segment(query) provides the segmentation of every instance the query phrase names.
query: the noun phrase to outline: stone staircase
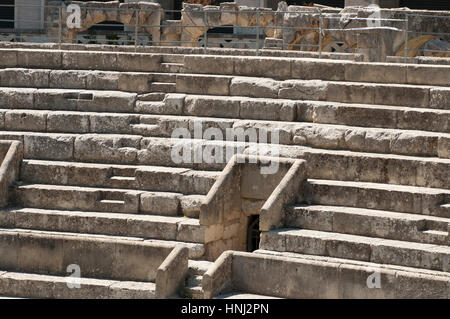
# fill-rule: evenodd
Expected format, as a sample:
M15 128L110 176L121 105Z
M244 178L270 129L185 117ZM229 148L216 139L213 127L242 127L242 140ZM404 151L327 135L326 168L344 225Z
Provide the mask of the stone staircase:
M13 139L21 141L24 147L24 159L21 164L20 177L10 195L10 207L0 210L1 244L1 295L46 298L156 298L156 270L173 247L180 245L188 247L190 259L201 259L205 253L204 240L205 229L199 223L199 205L220 172L212 170L206 171L173 166L155 165L157 161L148 160L145 166L137 161L137 151L144 136L158 135L158 125L147 124L154 119L141 119L141 110L147 105L162 103L167 93L175 89L175 75L166 71L179 71L181 56L173 55L164 59L156 72L130 72L75 70L52 68L27 68L27 62L17 68L1 69L1 77L2 139ZM80 289L70 289L67 285L68 273L64 267L70 264L79 265L81 272ZM91 148L75 151L75 145ZM123 77L135 78L131 83Z
M189 270L188 275L183 293L185 297L195 299L204 299L204 292L202 286L202 282L204 273L209 269L213 263L212 262L191 260L189 263Z
M283 226L262 232L258 257L285 256L292 258L339 258L340 263L368 262L392 269L407 267L411 273L429 271L440 280L449 280L450 164L450 69L446 66L361 63L341 60L170 54L158 53L94 52L21 49L0 49L2 69L0 73L0 140L21 140L24 150L19 179L11 193L10 206L0 211L0 253L10 257L0 264L0 280L6 284L0 295L29 297L74 298L156 297L155 276L144 272L138 265L151 264L154 271L164 260L153 255L167 256L167 247L184 246L189 249L189 270L182 296L193 298L204 298L203 276L220 252L239 247L236 243L216 239L216 226L202 224L201 206L227 162L173 162L172 152L179 144L202 150L212 146L216 151L243 145L245 152L251 152L250 145L238 140L224 140L228 129L235 133L242 129L254 128L278 133L279 139L271 141L281 157L305 159L307 172L296 200L284 208ZM66 266L81 263L82 289L67 289ZM223 134L222 138L209 139L195 134L196 123L202 123L204 128L218 128ZM281 297L297 297L284 292L250 291L250 284L243 293ZM173 137L172 132L183 127L191 134L189 138ZM135 271L120 272L116 265L135 267ZM165 253L143 254L151 248ZM108 257L113 250L117 262ZM262 206L256 203L256 214Z

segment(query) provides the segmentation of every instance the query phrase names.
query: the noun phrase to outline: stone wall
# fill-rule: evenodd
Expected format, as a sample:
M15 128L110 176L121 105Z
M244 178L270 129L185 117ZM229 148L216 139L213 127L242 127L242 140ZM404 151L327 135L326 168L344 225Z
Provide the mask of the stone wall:
M291 50L351 53L362 53L367 61L385 61L387 56L403 56L406 52L409 57L425 55L430 56L450 56L446 51L450 51L450 17L450 12L439 11L440 18L434 16L439 12L402 9L379 9L350 6L344 9L295 6L289 6L284 2L280 2L277 9L241 6L234 2L225 2L217 6L204 6L197 4L184 4L180 20L165 20L164 10L159 3L141 2L119 3L118 1L104 2L76 2L81 8L81 27L76 29L67 28L66 22L68 15L64 7L49 7L46 12L46 24L48 28L43 36L55 42L61 41L67 43L77 42L77 34L87 30L93 25L106 21L113 21L123 23L126 30L134 29L136 23L143 26L137 30L139 34L147 34L151 37L152 45L196 47L207 41L200 41L207 30L222 26L235 26L247 29L249 33L255 32L255 27L263 28L258 45L265 43L269 46ZM52 6L60 6L61 2L48 2ZM407 36L405 32L406 25L411 32ZM62 14L62 26L59 21L60 10ZM429 35L438 32L444 35ZM408 50L404 50L407 39ZM376 21L369 18L385 19ZM406 14L410 15L406 23ZM324 31L319 32L320 26Z

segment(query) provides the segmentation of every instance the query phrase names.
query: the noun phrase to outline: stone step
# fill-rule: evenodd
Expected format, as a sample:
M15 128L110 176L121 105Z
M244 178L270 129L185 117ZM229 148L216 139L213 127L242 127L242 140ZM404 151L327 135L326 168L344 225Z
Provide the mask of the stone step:
M188 264L189 270L189 275L191 276L195 276L195 275L199 276L203 276L203 275L213 264L214 263L209 261L203 260L189 260Z
M158 138L144 138L132 135L92 134L77 135L73 134L62 134L15 132L0 132L0 140L18 140L24 143L24 158L58 161L72 161L90 163L101 163L137 165L163 166L217 171L222 170L227 162L227 152L233 155L239 146L244 153L258 154L252 149L257 145L250 143L232 142ZM308 177L318 179L354 181L416 186L449 189L448 181L450 177L450 160L446 159L418 157L388 154L365 153L351 151L329 150L298 146L265 144L260 149L259 154L271 154L275 156L306 159L307 163ZM186 148L187 150L200 149L204 151L206 146L221 149L224 155L221 162L217 157L211 162L194 163L194 157L186 158L173 157L172 151Z
M193 286L201 287L203 277L198 275L194 275L187 278L187 284L185 284L189 287L195 287Z
M194 299L204 299L204 293L202 287L196 286L188 286L184 288L183 293L183 294L185 298Z
M449 189L450 171L450 161L445 159L415 157L399 155L385 154L374 154L348 151L330 150L322 150L311 148L304 148L303 155L296 153L296 158L304 158L307 162L307 177L316 179L350 181L365 182L426 187Z
M176 85L175 83L167 82L152 82L150 85L150 90L153 92L158 92L171 93L176 92Z
M250 136L249 128L255 132L262 130L267 134L255 134L254 142L270 142L274 144L299 145L328 149L338 149L376 153L388 153L404 155L450 158L450 133L444 133L391 129L308 123L298 123L290 122L222 119L161 115L114 114L96 113L81 113L73 112L69 114L61 112L17 110L0 110L0 115L3 111L5 121L4 128L8 131L15 131L28 130L37 132L90 133L117 134L144 134L156 137L170 137L182 128L193 138L202 138L206 130L206 125L215 129L219 135L214 132L216 140L226 140L230 134L242 132ZM137 102L139 112L142 108L151 109L156 105L160 108L161 102ZM200 129L201 136L196 136L196 126ZM74 121L65 126L69 117ZM74 125L75 121L81 125Z
M163 101L166 95L166 93L154 92L150 92L152 93L141 94L137 96L137 100L142 101L152 101L154 102Z
M220 174L220 171L198 171L184 168L153 166L113 165L88 163L56 161L34 160L25 159L22 163L20 174L20 180L25 183L51 184L110 188L118 188L164 192L180 193L187 195L206 195Z
M450 110L430 109L369 104L347 103L320 101L294 101L287 99L279 99L219 96L201 95L187 95L184 100L184 106L180 115L203 117L234 118L276 121L293 121L354 126L431 131L442 132L450 132ZM159 112L154 114L163 114Z
M445 109L450 111L450 89L446 87L425 85L389 84L311 80L293 80L277 81L269 78L243 77L220 75L178 74L176 85L178 93L194 94L242 96L257 98L276 98L296 100L305 100L368 104L374 104L396 106L405 106L419 108Z
M171 63L163 62L165 63L161 63L161 69L160 67L161 72L180 73L184 70L184 66L183 63Z
M252 256L256 259L252 270L257 274L267 271L267 266L278 267L285 269L291 269L291 274L300 274L297 278L312 289L304 290L299 286L299 293L295 294L291 293L283 295L288 297L307 298L362 299L409 299L413 298L420 299L438 298L443 299L448 299L450 273L440 271L381 263L369 262L347 259L288 252L280 252L261 249L253 252ZM292 277L283 273L288 281ZM302 275L311 271L313 275Z
M135 111L136 113L145 114L157 114L161 112L161 110L165 110L165 103L162 101L137 101L135 107Z
M142 97L134 94L115 91L105 91L85 90L0 88L0 107L4 109L34 109L70 111L105 112L164 114L172 114L202 117L216 117L284 121L303 121L321 123L351 125L366 127L382 127L402 129L414 129L449 132L448 115L450 111L444 110L411 108L375 105L339 103L316 101L297 101L269 99L258 99L241 97L209 96L187 96L184 103L185 107L174 110L161 101L140 101L134 106L135 101ZM160 100L163 93L155 93Z
M2 42L0 45L2 52L6 52L10 51L17 54L18 50L22 49L47 50L58 50L60 49L67 51L121 52L136 53L154 53L161 54L163 63L165 56L179 55L183 56L197 54L205 54L204 48L196 47L176 47L154 46L137 47L108 45L95 46L83 44L53 43L13 42ZM287 50L261 50L258 54L261 56L276 57L307 58L316 60L320 57L318 52L299 51ZM222 48L208 48L207 54L210 56L234 56L238 53L243 56L257 58L255 49L242 49ZM358 61L363 61L363 54L328 52L322 52L322 57L321 62L324 59L343 60ZM9 60L7 65L12 64Z
M150 84L155 73L133 72L117 72L89 70L61 70L39 69L9 68L7 69L0 69L0 86L6 87L39 88L72 89L97 90L106 90L143 93L150 92Z
M171 252L178 242L192 250L192 255L197 254L204 248L202 244L157 240L146 240L134 237L110 236L86 234L12 228L10 229L0 229L0 246L3 253L0 262L0 269L54 275L67 275L68 266L73 265L78 267L83 277L91 278L125 280L155 282L157 269Z
M235 56L203 55L190 54L185 56L184 64L186 72L229 75L250 76L264 78L291 79L346 81L385 83L429 84L441 86L450 86L450 67L442 65L438 66L426 65L358 62L330 60L328 55L322 59L300 58L294 59L279 57L255 57ZM293 52L288 50L280 52Z
M154 299L156 294L156 287L154 283L150 282L123 281L87 278L81 277L75 284L79 284L79 288L68 288L74 287L70 277L5 271L0 271L0 294L16 297L47 299L45 298L53 299Z
M446 189L430 188L388 184L324 180L312 179L308 179L305 185L304 195L299 199L308 203L318 205L344 206L351 207L372 209L396 212L433 216L446 218L450 218L448 211L441 207L442 203L446 203L450 202L450 190Z
M450 219L428 216L358 208L340 206L304 205L294 205L286 208L285 227L292 228L290 227L314 230L389 239L440 245L450 245L449 227Z
M450 269L450 265L448 261L450 256L450 246L445 246L399 241L386 239L336 233L302 229L279 229L273 231L262 233L261 238L260 249L315 255L357 260L371 262L381 264L388 264L427 269L448 272Z
M182 54L163 54L162 57L161 62L164 63L176 63L183 64L184 62L184 55Z
M128 92L101 90L58 89L11 88L0 87L0 107L4 109L26 109L47 110L101 112L133 113L135 108L135 102L137 98L137 94Z
M153 73L151 74L152 82L174 83L176 82L176 73Z
M197 219L182 217L163 216L153 215L142 215L100 212L47 209L25 208L9 208L0 211L0 227L40 230L59 232L95 234L113 236L126 236L137 237L147 239L155 239L169 241L175 241L191 243L204 243L204 230Z
M157 72L160 68L162 58L162 54L126 52L98 51L69 50L15 49L1 49L1 54L8 54L14 61L8 61L7 67L41 68L52 69L95 70L127 72ZM4 66L4 63L0 63L0 66Z
M191 217L199 212L199 208L204 196L200 195L183 197L176 193L156 192L150 192L125 189L113 189L94 187L86 187L63 185L31 184L17 185L12 191L10 195L10 199L16 206L49 209L56 209L71 210L92 211L131 214L141 213L146 214L173 216L181 214Z

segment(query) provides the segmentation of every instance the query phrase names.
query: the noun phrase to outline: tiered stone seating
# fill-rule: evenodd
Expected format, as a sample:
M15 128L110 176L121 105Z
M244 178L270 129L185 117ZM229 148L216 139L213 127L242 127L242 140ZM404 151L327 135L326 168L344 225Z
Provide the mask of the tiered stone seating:
M362 63L346 60L181 54L21 49L0 49L0 140L21 140L24 150L19 179L11 193L9 206L0 212L0 251L35 251L28 258L32 263L12 255L18 263L1 263L0 270L6 271L0 278L6 283L1 295L33 297L78 297L80 292L66 289L64 276L66 264L77 264L75 255L82 250L87 252L81 268L87 297L156 297L156 276L144 277L141 267L151 264L155 272L170 252L164 247L186 246L189 252L188 284L182 295L200 297L232 292L281 297L325 297L352 298L376 296L365 285L365 268L382 267L393 281L399 280L406 289L388 288L376 297L447 297L450 290L449 259L450 183L450 66ZM298 180L300 190L295 200L284 207L281 227L262 228L260 250L250 254L236 253L236 265L252 265L255 278L244 282L239 278L252 272L240 272L226 289L216 287L213 267L204 260L214 261L221 252L239 247L234 241L217 238L218 226L202 221L201 205L228 162L174 162L171 154L176 146L187 145L191 150L214 146L224 150L228 147L243 146L246 153L251 153L250 145L238 140L208 140L195 134L196 123L220 129L226 137L226 129L267 129L277 133L280 139L271 141L281 157L305 160L306 180ZM264 263L273 265L274 278L282 276L284 267L303 285L312 283L294 272L312 262L311 274L327 269L332 285L344 285L349 288L328 294L322 289L311 289L309 294L302 294L300 289L268 289L272 281L264 283ZM128 266L137 268L126 275L110 265L123 254L135 255ZM257 215L265 201L251 199L252 208L241 208ZM171 136L177 128L186 128L191 134L190 139ZM144 254L148 247L165 251L164 258L153 258L154 253ZM414 290L425 283L438 286L429 293ZM48 260L56 253L60 255L57 266ZM54 294L45 294L46 287L59 287ZM106 258L111 248L116 254Z

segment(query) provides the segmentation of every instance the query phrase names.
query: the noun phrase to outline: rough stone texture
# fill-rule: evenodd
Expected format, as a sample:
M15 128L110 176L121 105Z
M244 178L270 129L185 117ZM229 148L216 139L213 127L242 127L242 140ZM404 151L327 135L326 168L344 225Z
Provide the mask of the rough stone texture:
M198 50L178 51L172 48L136 48L136 54L123 48L72 46L60 51L45 49L0 49L10 60L0 72L0 139L22 141L24 160L12 157L6 142L0 143L0 183L5 207L7 197L11 206L0 211L0 268L17 272L0 272L0 294L31 297L118 297L122 298L167 297L177 292L187 276L188 258L215 261L226 249L245 250L250 216L259 214L260 248L265 250L252 254L228 253L206 272L203 283L196 277L198 296L214 297L217 293L234 292L293 298L377 298L448 297L450 144L448 74L446 66L363 63L342 60L314 59L314 55L252 57L243 51L223 50L225 56L215 56ZM248 14L231 4L222 4L236 12L224 17L216 7L186 6L183 23L201 23L205 11L209 25L236 22L254 27L258 11L266 24L279 22L267 12L253 9ZM263 131L272 131L265 153L277 158L279 166L276 174L262 175L263 158L250 162L259 150L245 141L223 140L227 128L233 133L254 128L259 142L264 142ZM240 145L247 162L197 160L175 162L172 154L184 145L191 155L209 151L219 154ZM81 263L84 288L78 293L64 289L67 263ZM284 34L287 45L318 40L314 31ZM368 290L365 279L373 273L369 267L381 267L382 290ZM194 135L196 123L202 122L204 129L218 128L223 138ZM317 23L317 12L313 7L305 20L288 18L285 25ZM177 244L182 258L166 258ZM177 128L184 128L187 136L171 136ZM373 38L370 34L359 38L361 44ZM187 36L196 40L200 29Z

